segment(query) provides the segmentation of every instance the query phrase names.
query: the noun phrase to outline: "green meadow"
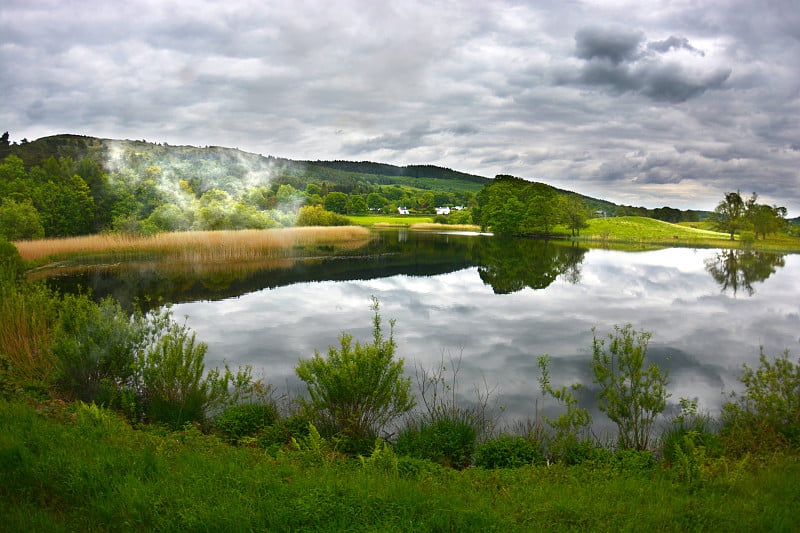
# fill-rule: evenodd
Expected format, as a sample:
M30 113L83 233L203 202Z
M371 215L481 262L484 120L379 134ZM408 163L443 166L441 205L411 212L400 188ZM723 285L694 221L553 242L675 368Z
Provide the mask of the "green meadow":
M679 468L670 468L634 454L620 460L587 462L577 466L558 464L528 465L513 469L470 468L459 471L420 461L377 461L373 457L349 458L323 453L320 447L270 454L254 446L232 446L191 426L172 432L155 428L135 429L115 413L84 404L0 402L0 511L5 531L503 531L794 531L800 520L800 462L796 455L773 454L763 457L745 457L710 463L695 481L686 481Z

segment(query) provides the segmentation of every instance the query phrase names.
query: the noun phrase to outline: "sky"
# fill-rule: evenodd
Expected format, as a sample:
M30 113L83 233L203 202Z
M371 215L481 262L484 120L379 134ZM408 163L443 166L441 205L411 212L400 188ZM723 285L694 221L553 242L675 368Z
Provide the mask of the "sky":
M1 0L0 15L0 131L9 131L12 142L63 133L201 146L213 145L299 160L367 160L401 165L432 164L489 177L508 174L628 205L713 210L726 192L738 190L746 197L757 191L760 202L787 207L790 217L800 216L800 0L543 1L363 1L243 0L211 1Z

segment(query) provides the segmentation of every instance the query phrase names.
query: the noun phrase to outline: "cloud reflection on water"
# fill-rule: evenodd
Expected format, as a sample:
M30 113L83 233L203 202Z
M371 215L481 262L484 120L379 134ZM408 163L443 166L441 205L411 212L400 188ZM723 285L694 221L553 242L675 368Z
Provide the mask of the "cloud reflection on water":
M705 262L714 257L715 250L672 249L637 253L589 250L582 259L580 280L574 284L559 278L544 290L526 288L509 294L497 294L480 279L477 266L426 278L402 275L366 280L300 283L264 290L221 301L174 305L175 317L188 316L188 323L209 346L207 366L223 362L252 365L256 373L279 388L300 386L293 371L298 359L312 356L315 349L324 353L343 330L362 340L371 337L370 297L378 297L384 319L396 319L395 335L399 356L406 358L406 372L413 376L415 364L430 369L443 358L462 356L460 379L462 393L470 396L473 385L497 386L496 394L505 408L505 421L534 416L534 402L538 395L536 357L547 352L552 358L552 380L555 387L581 380L591 391L590 362L593 326L604 337L617 324L632 323L636 329L652 331L650 354L671 371L672 405L682 396L698 397L701 408L716 412L724 400L722 393L738 387L737 377L743 363L757 363L760 344L768 354L779 354L787 347L795 353L800 332L800 255L785 256L785 264L777 273L754 285L753 296L724 292L706 271Z

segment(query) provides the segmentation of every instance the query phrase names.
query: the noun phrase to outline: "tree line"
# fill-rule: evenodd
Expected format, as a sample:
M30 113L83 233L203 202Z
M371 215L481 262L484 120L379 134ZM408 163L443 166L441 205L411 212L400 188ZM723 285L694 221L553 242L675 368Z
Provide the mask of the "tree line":
M758 194L753 192L750 198L746 200L742 197L740 191L726 193L724 198L717 206L712 214L711 219L720 230L728 233L733 241L736 233L747 230L752 231L757 240L759 233L764 240L768 234L775 234L786 226L787 208L774 205L758 204Z

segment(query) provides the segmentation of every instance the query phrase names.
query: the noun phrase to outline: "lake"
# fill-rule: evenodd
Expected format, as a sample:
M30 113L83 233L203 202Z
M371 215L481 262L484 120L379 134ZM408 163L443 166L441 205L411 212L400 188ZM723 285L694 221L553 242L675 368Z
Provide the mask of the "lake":
M679 248L632 252L585 248L567 243L452 233L430 233L402 231L379 231L373 243L353 255L315 258L293 263L270 264L240 270L235 268L175 270L145 264L135 268L96 270L60 280L63 287L92 286L97 295L113 294L124 303L147 297L173 304L174 317L185 321L209 347L206 366L251 364L255 374L285 393L303 390L293 371L298 359L311 357L316 349L324 354L344 330L363 340L371 339L371 296L378 297L387 331L389 319L396 321L394 335L408 374L459 360L459 394L471 402L475 386L492 390L492 399L505 424L534 417L539 393L537 357L546 353L552 357L552 385L585 384L579 395L583 405L594 406L589 364L592 354L593 327L600 338L627 322L652 333L649 358L670 371L670 403L673 413L680 397L697 398L701 409L716 415L728 392L741 389L738 379L742 364L757 365L760 345L771 356L789 349L797 356L800 331L800 256L747 251ZM538 408L551 416L559 411L552 401L538 401ZM595 410L596 428L602 432L609 424Z

